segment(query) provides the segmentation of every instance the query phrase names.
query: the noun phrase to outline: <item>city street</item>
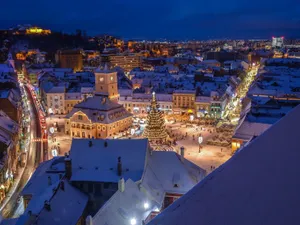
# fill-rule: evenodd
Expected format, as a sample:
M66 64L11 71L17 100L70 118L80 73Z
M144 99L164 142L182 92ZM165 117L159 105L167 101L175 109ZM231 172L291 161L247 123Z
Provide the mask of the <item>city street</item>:
M40 155L41 147L41 142L30 142L29 147L27 154L27 162L25 168L20 176L19 180L16 180L13 187L12 187L7 199L4 202L1 208L1 211L4 218L8 218L17 216L21 214L23 210L21 198L20 200L19 195L20 193L33 173L36 167L40 162L41 153ZM31 121L30 119L30 139L33 140L33 139L41 136L40 127L37 118L37 112L34 106L32 97L29 90L25 87L27 93L28 99L28 104Z
M241 107L241 101L246 95L248 91L256 76L259 66L255 64L247 74L243 81L239 86L237 91L237 95L235 98L231 98L230 102L227 105L223 114L222 118L226 120L226 119L230 119L229 121L232 123L237 124L239 120Z

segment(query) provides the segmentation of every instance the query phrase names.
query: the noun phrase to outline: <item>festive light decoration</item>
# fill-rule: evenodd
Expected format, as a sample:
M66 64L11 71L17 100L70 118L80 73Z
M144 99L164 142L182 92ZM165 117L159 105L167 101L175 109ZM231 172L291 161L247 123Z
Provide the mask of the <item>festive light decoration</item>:
M155 91L152 94L152 100L150 110L147 117L147 125L143 133L143 136L149 139L149 141L165 141L168 135L165 128L165 121L163 115L163 113L159 110L159 106L156 101Z

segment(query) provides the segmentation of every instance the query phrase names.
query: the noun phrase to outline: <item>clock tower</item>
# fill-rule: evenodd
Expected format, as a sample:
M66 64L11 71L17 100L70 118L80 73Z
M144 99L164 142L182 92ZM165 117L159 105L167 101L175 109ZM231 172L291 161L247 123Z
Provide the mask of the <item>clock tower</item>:
M95 70L95 94L98 95L103 95L108 96L108 97L110 100L118 102L119 98L118 88L117 73L108 69L107 65L106 63L103 69L99 67Z

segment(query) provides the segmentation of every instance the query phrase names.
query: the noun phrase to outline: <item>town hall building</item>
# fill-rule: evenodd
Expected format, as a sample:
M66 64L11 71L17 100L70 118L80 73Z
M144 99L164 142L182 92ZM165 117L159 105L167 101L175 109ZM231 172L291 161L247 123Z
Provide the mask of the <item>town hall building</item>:
M117 76L117 72L111 71L105 64L105 68L98 68L95 72L95 95L75 105L71 112L66 116L65 127L65 133L75 138L93 138L98 139L111 137L121 132L127 131L132 126L132 114L127 111L122 105L118 104L119 98Z

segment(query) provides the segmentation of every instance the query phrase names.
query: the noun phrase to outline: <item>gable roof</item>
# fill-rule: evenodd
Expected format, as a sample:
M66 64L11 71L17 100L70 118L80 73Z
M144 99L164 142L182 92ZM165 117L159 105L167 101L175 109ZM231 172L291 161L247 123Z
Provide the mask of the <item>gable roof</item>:
M121 157L122 167L122 176L126 180L130 178L135 182L141 179L143 174L148 150L148 139L120 139L116 140L102 139L73 139L70 152L70 157L72 161L72 174L71 181L84 181L107 182L118 182L120 178L117 172L118 157ZM92 146L89 146L89 142L92 142ZM105 147L105 143L108 145Z
M54 195L49 202L51 210L43 209L38 216L36 223L32 224L41 225L62 225L60 224L76 225L83 214L88 202L88 196L64 180L64 191L59 187Z
M159 182L162 185L162 189L167 193L184 194L192 188L201 180L205 177L206 171L197 166L191 162L183 158L175 152L165 151L153 151L151 156L149 157L148 164L151 168Z
M134 182L130 179L128 179L125 184L124 193L118 190L105 204L96 214L93 218L93 224L102 225L114 225L116 224L121 225L125 225L130 224L131 219L136 219L136 221L141 221L146 219L151 212L157 207L156 203L152 201L148 198L146 193L140 190L139 185ZM149 208L145 210L144 206L145 202L149 204Z
M300 105L285 117L240 151L224 164L209 175L189 192L174 203L148 224L151 225L196 225L200 224L219 225L221 224L242 225L265 224L263 225L300 224L300 219L299 208L300 196L299 191L300 187L299 172L299 166L300 150L299 132L300 122L299 118L300 112Z

